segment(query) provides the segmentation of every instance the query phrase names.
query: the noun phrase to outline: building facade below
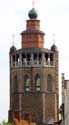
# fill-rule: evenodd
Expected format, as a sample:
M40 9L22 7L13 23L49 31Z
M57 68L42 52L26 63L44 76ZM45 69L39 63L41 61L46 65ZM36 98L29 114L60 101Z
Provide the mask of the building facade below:
M66 80L63 72L62 77L62 108L63 114L62 112L63 118L63 124L65 125L69 125L69 80Z

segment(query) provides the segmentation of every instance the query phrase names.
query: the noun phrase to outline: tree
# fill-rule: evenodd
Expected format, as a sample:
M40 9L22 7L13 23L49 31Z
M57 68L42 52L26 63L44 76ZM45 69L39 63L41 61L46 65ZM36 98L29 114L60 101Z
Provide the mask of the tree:
M5 121L5 120L1 123L0 124L1 125L12 125L12 123L8 122Z

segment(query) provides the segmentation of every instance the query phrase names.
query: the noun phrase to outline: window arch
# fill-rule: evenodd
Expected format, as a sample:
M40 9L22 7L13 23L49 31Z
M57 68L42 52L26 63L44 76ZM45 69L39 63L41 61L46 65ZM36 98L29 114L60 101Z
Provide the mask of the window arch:
M25 92L29 92L30 90L30 80L29 76L26 75L24 78L24 90Z
M40 76L37 74L35 78L35 90L36 92L40 92Z
M50 74L49 74L47 78L47 91L50 92L52 91L52 78Z
M15 75L13 81L13 86L14 92L18 92L18 80L17 75Z

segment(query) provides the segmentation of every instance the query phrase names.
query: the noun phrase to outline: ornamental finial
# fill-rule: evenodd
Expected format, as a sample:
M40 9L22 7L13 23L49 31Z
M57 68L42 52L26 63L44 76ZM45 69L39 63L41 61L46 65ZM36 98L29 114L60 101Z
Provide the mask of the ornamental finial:
M14 47L14 39L15 35L13 33L12 38L12 43Z
M55 44L55 33L53 33L53 44Z
M33 9L34 7L34 0L32 1Z

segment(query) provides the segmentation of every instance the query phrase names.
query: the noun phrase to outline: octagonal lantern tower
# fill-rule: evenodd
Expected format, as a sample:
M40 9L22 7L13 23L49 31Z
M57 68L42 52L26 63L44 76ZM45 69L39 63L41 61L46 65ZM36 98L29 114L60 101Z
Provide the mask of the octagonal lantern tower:
M59 120L58 119L58 96L59 98L58 89L58 51L56 46L54 45L52 45L51 49L44 48L44 32L40 30L40 20L37 19L38 15L35 9L33 7L32 10L30 10L28 14L29 18L30 19L26 21L26 30L22 31L21 36L21 48L17 50L15 46L12 46L10 49L10 54L9 52L10 58L10 104L9 117L9 121L13 122L15 118L19 120L27 120L36 121L37 124L43 123L47 123L48 122L52 119L55 121Z

